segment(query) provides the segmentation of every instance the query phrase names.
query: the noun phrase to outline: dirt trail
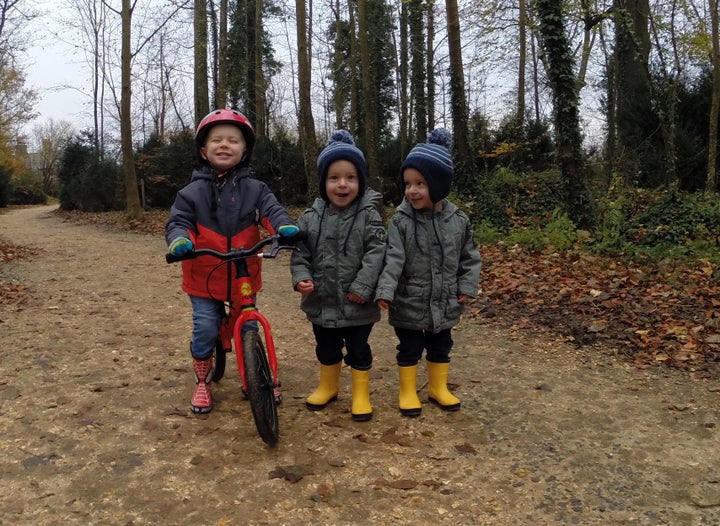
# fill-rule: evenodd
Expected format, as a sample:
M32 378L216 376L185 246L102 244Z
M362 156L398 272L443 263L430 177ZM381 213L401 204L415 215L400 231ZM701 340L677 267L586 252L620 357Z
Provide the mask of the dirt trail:
M162 238L65 223L48 206L13 210L0 215L0 236L8 242L43 248L36 258L0 264L0 280L26 285L25 302L0 305L0 525L259 525L432 524L487 525L623 524L720 525L720 388L711 381L694 381L670 371L636 371L600 349L578 349L529 334L513 334L476 321L465 321L456 329L451 378L463 410L449 415L426 403L419 419L401 419L396 407L397 377L394 362L395 338L384 320L371 335L375 358L371 394L376 416L368 424L350 420L349 371L343 370L341 399L322 412L307 412L303 401L317 380L311 331L299 310L297 296L290 288L287 258L266 263L260 306L274 323L285 396L280 412L281 439L276 449L268 449L257 436L247 402L242 401L232 359L226 378L215 388L217 407L209 416L194 416L187 410L192 380L187 344L190 326L189 301L179 289L180 268L164 264Z

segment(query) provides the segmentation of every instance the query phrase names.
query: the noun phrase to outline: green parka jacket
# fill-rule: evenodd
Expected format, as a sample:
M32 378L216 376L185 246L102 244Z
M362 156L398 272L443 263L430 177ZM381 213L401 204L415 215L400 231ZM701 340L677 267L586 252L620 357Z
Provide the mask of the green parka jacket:
M405 199L398 207L388 227L385 264L376 289L376 300L386 300L389 304L389 322L392 326L407 329L429 331L435 333L457 325L465 307L458 300L458 296L463 294L473 298L477 296L481 265L481 259L469 217L445 198L441 212L415 211Z
M292 254L291 267L293 289L302 280L314 281L315 291L301 298L301 307L310 322L329 328L365 325L375 323L380 320L380 312L373 300L375 288L384 260L386 231L371 195L366 194L356 203L342 210L337 209L320 198L316 199L312 207L304 211L297 223L300 229L308 234L307 240L297 244L298 251ZM350 291L366 300L364 304L356 304L346 298Z

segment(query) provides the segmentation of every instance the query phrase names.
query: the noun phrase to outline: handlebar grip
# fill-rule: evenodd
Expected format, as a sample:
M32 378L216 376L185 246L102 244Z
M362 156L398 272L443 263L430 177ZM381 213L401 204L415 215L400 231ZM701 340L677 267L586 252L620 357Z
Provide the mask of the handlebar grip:
M188 259L190 259L191 255L191 253L180 256L169 253L166 253L165 256L166 262L170 264L170 263L174 263L182 261Z
M293 236L289 237L278 235L278 243L281 245L292 245L298 242L307 240L309 234L305 231L301 230Z

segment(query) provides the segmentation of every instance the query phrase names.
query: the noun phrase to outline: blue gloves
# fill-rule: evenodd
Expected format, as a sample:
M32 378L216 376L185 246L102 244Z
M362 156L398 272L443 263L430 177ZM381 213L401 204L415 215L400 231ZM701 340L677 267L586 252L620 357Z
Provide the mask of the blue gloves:
M184 237L178 237L170 243L169 247L169 251L172 255L177 256L182 256L188 253L194 249L192 241Z
M299 233L299 228L294 225L283 225L278 228L277 231L280 236L288 238L291 238L295 236Z

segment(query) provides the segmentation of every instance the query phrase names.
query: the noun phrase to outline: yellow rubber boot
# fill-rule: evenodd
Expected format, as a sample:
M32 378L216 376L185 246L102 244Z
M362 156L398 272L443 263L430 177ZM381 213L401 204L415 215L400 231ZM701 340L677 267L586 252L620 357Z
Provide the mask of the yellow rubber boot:
M363 371L355 369L351 369L352 387L352 401L351 416L354 421L367 421L372 418L373 410L370 402L369 391L370 370Z
M428 381L428 397L430 401L435 403L440 406L443 410L450 411L455 411L459 409L461 405L460 400L450 393L447 387L447 383L449 363L438 363L427 361Z
M320 365L320 380L318 388L306 399L306 404L307 408L314 411L321 410L331 402L337 399L339 388L339 383L342 366L342 361L332 365Z
M418 365L412 366L399 366L399 377L400 381L399 400L399 407L402 416L411 417L416 417L421 414L422 406L417 393L417 375Z

